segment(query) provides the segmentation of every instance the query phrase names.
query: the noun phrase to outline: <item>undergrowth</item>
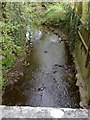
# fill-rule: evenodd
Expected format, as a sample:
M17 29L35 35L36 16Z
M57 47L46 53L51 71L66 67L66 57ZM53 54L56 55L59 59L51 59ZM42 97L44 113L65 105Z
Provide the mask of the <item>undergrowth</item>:
M69 23L72 10L70 6L70 5L63 3L57 3L53 5L53 4L48 5L48 7L44 14L43 15L42 24L51 25L56 26L54 27L59 27L60 28L64 26L68 26Z

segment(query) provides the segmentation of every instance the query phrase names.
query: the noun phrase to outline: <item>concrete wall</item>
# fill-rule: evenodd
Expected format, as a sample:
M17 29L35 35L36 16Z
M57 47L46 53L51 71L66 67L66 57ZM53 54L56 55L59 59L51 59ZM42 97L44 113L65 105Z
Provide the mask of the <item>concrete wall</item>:
M90 97L88 89L89 90L89 88L88 88L90 83L89 84L90 74L90 65L88 65L87 69L85 66L86 59L87 55L86 57L86 51L84 47L82 46L82 42L81 42L79 37L75 47L75 51L74 51L76 59L77 69L79 74L77 74L77 78L78 78L77 84L79 87L81 95L81 101L80 105L86 107L88 106L88 102Z
M81 95L81 100L80 105L84 107L87 107L88 105L89 99L90 101L90 95L89 93L90 89L89 91L90 87L89 89L90 83L90 64L88 64L88 67L85 67L85 64L87 56L87 52L83 44L82 43L81 39L80 38L78 34L76 42L75 49L74 51L76 60L75 59L76 63L78 72L77 77L78 78L77 85L79 86ZM86 23L88 19L88 2L86 3L87 2L83 2L81 3L77 3L76 8L77 6L76 11L81 18L83 22L82 23L83 26L85 22ZM89 35L87 30L83 28L80 30L81 35L84 40L88 48L89 39L87 38L89 38L88 35Z

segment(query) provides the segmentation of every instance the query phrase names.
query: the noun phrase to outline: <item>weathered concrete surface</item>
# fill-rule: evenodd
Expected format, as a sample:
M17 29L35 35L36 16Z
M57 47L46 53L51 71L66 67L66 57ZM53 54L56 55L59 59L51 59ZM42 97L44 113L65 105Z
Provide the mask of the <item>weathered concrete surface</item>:
M86 109L79 109L63 108L52 108L48 107L50 108L42 107L22 107L24 106L19 107L15 106L15 107L0 106L0 110L2 110L2 118L88 118L88 110Z
M83 108L87 107L89 102L90 96L89 91L90 93L90 86L89 88L90 84L90 63L87 68L86 66L85 68L86 56L87 58L86 53L86 52L83 46L82 45L82 44L80 40L78 40L76 44L74 54L75 52L75 57L76 59L75 60L77 68L78 73L77 76L77 81L78 79L77 84L79 87L80 93L81 97L80 95L81 99L80 106L85 107ZM82 46L82 49L81 47Z
M84 27L77 26L80 27L79 32L81 34L77 34L77 37L75 41L76 41L75 46L75 52L74 50L76 60L77 68L79 74L77 75L78 77L78 81L77 85L78 85L80 89L81 99L80 105L83 107L84 107L88 106L88 102L89 104L90 105L89 101L90 103L90 93L89 95L90 89L90 61L87 67L85 67L87 55L87 50L89 45L90 35L89 31L90 27L89 24L85 25L87 21L89 21L90 18L89 15L90 17L89 13L90 9L89 8L88 2L84 2L86 1L84 0L83 1L79 3L80 2L77 2L75 7L76 11L75 11L80 18L81 22L80 24L83 26L86 26ZM83 38L83 40L85 43L87 47L85 47L82 41ZM82 36L82 39L81 38Z

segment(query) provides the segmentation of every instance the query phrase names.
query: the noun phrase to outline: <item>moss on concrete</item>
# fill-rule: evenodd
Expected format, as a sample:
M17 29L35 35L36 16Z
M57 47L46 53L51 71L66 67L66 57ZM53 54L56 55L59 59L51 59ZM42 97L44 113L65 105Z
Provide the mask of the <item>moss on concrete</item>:
M82 45L82 43L78 37L78 41L76 43L75 48L75 52L74 50L76 59L77 69L79 74L77 75L78 79L77 84L80 88L81 97L81 101L80 105L83 107L87 107L88 106L88 102L90 98L89 93L88 95L89 90L88 92L89 89L88 89L90 82L89 84L90 74L89 76L90 71L89 66L90 68L89 64L87 68L85 66L86 58L86 56L87 58L85 49Z

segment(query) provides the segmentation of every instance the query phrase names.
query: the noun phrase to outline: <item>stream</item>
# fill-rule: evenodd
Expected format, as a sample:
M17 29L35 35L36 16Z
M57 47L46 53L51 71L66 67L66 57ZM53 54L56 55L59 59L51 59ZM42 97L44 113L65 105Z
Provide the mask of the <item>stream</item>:
M13 85L7 86L3 95L2 99L2 103L5 105L20 105L38 107L52 107L71 108L79 108L80 97L78 88L75 84L76 79L74 75L73 76L75 70L72 67L72 61L69 55L67 47L62 40L62 42L60 42L61 38L57 35L51 32L46 30L47 31L35 29L34 32L32 43L32 47L29 54L27 54L25 60L23 70L23 76L19 78L18 82Z

